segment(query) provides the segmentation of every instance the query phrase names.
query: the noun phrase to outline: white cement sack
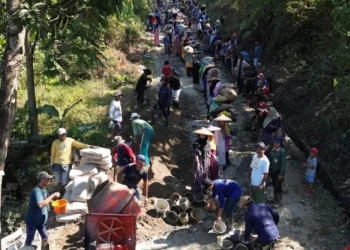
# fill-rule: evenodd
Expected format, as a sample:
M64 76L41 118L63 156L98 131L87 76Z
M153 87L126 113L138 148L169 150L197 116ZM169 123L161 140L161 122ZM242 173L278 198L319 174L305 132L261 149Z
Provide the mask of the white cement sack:
M100 173L94 176L90 177L89 190L91 194L94 190L95 190L97 186L103 182L108 180L109 179L108 175L104 172L100 172Z
M105 170L105 171L113 167L113 163L111 162L107 163L109 164L101 165L95 165L100 169Z
M102 183L103 182L108 180L109 179L108 175L104 172L101 172L96 175L91 177L92 179L96 179L98 180L98 184Z
M73 180L77 177L80 176L89 175L93 175L98 174L98 170L96 165L94 164L85 164L83 165L78 167L71 170L70 169L69 178Z
M1 239L1 249L7 249L11 247L17 247L18 249L18 243L22 238L23 232L22 228L17 229L14 233L13 233Z
M85 156L81 158L81 162L84 163L88 163L101 165L105 165L110 163L111 161L112 163L112 157L111 155L102 159L98 159L87 157L85 157Z
M73 182L73 187L71 197L71 201L74 202L86 202L87 197L89 193L89 176L79 176L75 178Z
M66 214L82 213L83 214L88 213L88 208L87 203L81 202L71 202L73 203L68 203L67 206Z
M65 188L66 192L71 192L72 190L73 185L73 181L70 181L66 186Z
M81 213L69 214L65 213L67 214L62 214L56 215L56 221L59 222L64 223L80 221L82 217L82 214Z
M80 155L83 157L87 157L100 160L111 155L111 150L106 148L88 148L84 149L81 149L80 151Z
M66 190L64 194L63 199L68 200L66 201L71 202L71 199L72 189L69 191ZM73 184L72 185L73 187Z

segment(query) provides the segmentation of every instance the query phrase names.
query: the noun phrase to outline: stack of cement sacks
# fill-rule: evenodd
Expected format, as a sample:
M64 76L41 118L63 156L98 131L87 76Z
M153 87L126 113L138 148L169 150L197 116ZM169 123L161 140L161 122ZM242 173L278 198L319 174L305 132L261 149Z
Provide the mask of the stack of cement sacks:
M93 193L96 187L101 183L108 180L108 176L105 172L112 166L112 159L110 149L100 148L93 149L89 148L80 150L81 159L80 164L72 169L69 174L70 181L66 187L66 191L63 199L68 200L67 210L65 214L56 215L56 220L59 222L71 222L78 221L82 218L83 214L88 213L88 209L86 201L91 193Z

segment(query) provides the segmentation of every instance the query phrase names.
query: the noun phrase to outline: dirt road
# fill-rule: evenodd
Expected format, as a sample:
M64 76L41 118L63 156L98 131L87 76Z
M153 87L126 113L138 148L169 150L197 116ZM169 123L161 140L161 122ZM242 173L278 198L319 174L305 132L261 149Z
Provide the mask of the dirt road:
M349 221L333 197L322 186L321 181L316 181L315 195L311 199L303 196L305 189L303 182L304 170L301 164L306 158L289 138L285 147L287 154L287 171L285 185L285 193L283 197L283 207L277 209L280 215L280 222L278 226L281 237L276 247L278 249L337 250L343 249L350 241L349 232L347 228ZM245 131L245 123L252 113L239 97L234 104L234 112L239 113L238 121L231 124L231 129L237 138L231 145L230 158L234 166L229 167L225 172L225 178L234 179L242 185L245 194L251 194L247 174L251 159L254 153L256 142L252 142L250 132ZM150 249L189 249L193 250L208 249L219 249L218 240L224 236L219 237L209 233L198 224L194 224L186 227L171 228L159 236L144 242L139 242L137 249L143 250ZM190 145L194 137L190 135L193 130L205 124L205 103L201 93L193 88L192 79L185 76L185 68L179 58L165 57L162 53L162 48L153 54L156 65L160 69L165 58L169 59L171 64L180 73L182 82L184 86L180 97L182 110L188 109L182 119L179 124L185 124L182 131L187 137L181 139ZM173 154L169 160L173 162L183 158L189 159L189 146ZM235 229L244 231L244 220L243 215L236 214L235 219ZM187 169L178 166L180 172L186 171L186 178L181 180L183 184L188 184L188 171L191 167L191 161L186 164ZM229 83L228 77L224 73L220 76L224 83ZM266 196L271 196L272 190L267 187Z

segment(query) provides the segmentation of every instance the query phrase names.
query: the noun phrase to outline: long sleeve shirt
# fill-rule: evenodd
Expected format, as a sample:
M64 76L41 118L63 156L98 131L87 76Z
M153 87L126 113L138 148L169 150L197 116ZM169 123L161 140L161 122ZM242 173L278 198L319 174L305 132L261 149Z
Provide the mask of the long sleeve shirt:
M85 144L77 141L71 138L67 137L64 141L59 141L61 140L57 139L52 143L51 152L51 156L50 165L55 164L71 164L72 152L73 147L79 149L87 148L90 146L87 144Z
M139 119L136 119L132 121L132 125L133 131L134 136L142 135L145 129L148 129L153 130L153 127L147 122L143 120Z
M126 166L131 163L136 163L136 159L135 155L130 146L129 146L125 144L122 144L118 146L113 148L112 151L112 159L120 166Z
M158 98L158 104L161 106L170 106L172 99L172 95L170 87L166 85L161 85L160 89L159 87Z
M113 99L110 105L109 114L109 116L110 118L115 121L122 122L122 109L120 101L114 100Z
M215 181L214 179L213 197L214 199L217 195L218 196L219 204L220 209L225 207L225 198L228 199L238 199L242 194L242 190L240 185L236 182L232 180L222 179L216 179Z
M245 215L245 227L244 240L248 242L252 229L253 229L258 236L258 240L260 244L265 245L274 240L277 240L279 237L279 233L277 227L279 220L279 214L275 211L265 204L258 204L252 203L249 207Z
M272 173L279 171L281 175L285 175L286 167L286 154L284 149L283 148L279 148L278 150L273 149L270 153L269 156L270 164L270 168Z

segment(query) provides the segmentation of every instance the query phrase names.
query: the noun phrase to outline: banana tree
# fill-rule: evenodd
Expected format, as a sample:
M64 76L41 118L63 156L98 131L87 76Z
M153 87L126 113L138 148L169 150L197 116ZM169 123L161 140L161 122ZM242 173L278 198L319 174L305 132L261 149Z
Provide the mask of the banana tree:
M70 110L71 110L81 102L84 100L80 99L68 107L64 109L64 110L61 117L60 114L56 107L53 105L46 104L38 108L37 111L38 114L46 114L50 117L55 117L58 125L60 127L64 127L64 121L66 116Z

